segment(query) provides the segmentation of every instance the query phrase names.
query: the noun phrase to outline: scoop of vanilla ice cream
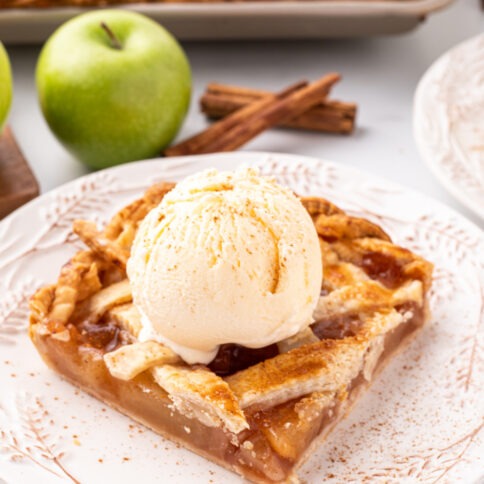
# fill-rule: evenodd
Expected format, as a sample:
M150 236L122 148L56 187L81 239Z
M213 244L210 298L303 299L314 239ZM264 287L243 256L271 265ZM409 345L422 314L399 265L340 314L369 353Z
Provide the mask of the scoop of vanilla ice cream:
M294 194L271 179L259 176L257 170L245 168L232 173L208 170L192 176L179 183L146 217L140 225L127 267L134 303L142 315L143 328L139 336L140 340L155 339L169 346L188 363L209 363L216 355L219 344L234 343L253 348L262 347L294 335L312 322L312 314L319 297L322 279L322 264L318 237L310 216Z

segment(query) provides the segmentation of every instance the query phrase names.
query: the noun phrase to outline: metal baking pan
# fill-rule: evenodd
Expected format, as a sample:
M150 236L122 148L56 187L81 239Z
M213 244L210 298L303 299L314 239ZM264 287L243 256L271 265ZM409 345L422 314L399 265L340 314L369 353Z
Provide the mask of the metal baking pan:
M201 3L158 3L126 5L122 7L146 14L161 23L180 39L184 40L251 39L297 39L351 37L357 37L400 33L411 30L424 20L428 14L449 5L453 0L406 0L392 1L368 0L348 1L342 0L314 1L276 1ZM0 40L7 43L36 43L44 41L57 26L72 17L89 9L65 7L61 8L29 9L0 9Z

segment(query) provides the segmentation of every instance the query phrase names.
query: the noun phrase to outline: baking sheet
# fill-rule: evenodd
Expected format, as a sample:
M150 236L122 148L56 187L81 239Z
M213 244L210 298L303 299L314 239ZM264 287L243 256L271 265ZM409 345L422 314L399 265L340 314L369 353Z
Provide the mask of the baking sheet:
M346 1L321 1L314 1L221 3L141 4L122 6L125 8L146 14L161 23L181 40L313 38L350 37L401 33L416 27L428 14L449 4L454 0ZM38 43L44 41L61 23L78 14L88 10L84 8L64 8L42 9L0 9L0 40L7 43Z

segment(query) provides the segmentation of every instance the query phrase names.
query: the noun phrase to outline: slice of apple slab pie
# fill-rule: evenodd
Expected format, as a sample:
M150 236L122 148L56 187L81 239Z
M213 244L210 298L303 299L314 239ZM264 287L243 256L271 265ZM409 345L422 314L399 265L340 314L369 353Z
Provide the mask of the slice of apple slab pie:
M319 443L345 415L363 389L368 386L392 355L421 328L428 318L427 294L431 283L432 265L421 257L393 244L381 228L366 220L350 216L326 200L312 197L300 199L311 218L318 235L323 266L321 293L313 316L314 322L290 337L263 347L253 348L231 343L221 344L214 358L206 364L189 364L168 344L156 339L142 338L143 316L133 301L132 286L127 277L126 267L139 225L151 210L157 207L174 184L162 183L152 187L143 196L120 211L102 231L89 221L75 221L74 230L88 248L77 253L62 269L57 283L39 289L31 300L30 337L47 364L71 382L120 411L164 436L252 481L261 483L296 482L296 470L312 452L313 444Z

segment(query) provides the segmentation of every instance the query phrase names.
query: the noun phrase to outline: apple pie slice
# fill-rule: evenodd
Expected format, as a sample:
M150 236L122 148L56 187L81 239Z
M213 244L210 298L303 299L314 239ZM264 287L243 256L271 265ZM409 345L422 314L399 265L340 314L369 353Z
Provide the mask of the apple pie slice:
M159 342L138 339L142 324L141 316L132 301L131 287L126 274L126 265L138 226L151 209L157 206L174 185L164 183L152 187L143 196L120 211L101 232L88 221L76 221L74 230L89 248L77 253L62 269L57 283L38 290L31 300L30 337L47 364L74 384L166 437L252 481L262 483L295 482L297 469L309 455L313 444L326 436L337 422L343 418L361 391L368 386L389 359L428 319L427 294L431 283L432 265L412 252L394 245L382 229L366 220L350 216L326 200L312 197L300 199L310 215L319 236L324 272L321 294L314 316L315 322L294 336L265 347L254 349L234 344L221 344L215 359L207 365L188 365L173 350Z

